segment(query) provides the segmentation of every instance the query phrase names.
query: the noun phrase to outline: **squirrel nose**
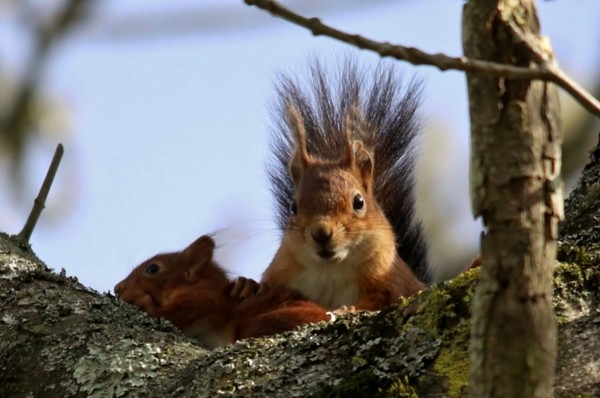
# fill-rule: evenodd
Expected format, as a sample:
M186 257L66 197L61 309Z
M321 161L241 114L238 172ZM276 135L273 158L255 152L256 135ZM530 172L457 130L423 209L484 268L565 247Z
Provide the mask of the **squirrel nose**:
M311 231L311 236L315 242L316 242L320 244L325 244L331 239L333 232L331 229L324 226L319 226L319 227Z

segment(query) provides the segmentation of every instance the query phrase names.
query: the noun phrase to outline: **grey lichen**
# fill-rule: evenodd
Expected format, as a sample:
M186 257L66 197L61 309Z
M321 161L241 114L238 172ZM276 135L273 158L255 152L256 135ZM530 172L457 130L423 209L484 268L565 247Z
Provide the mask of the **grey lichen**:
M362 312L349 314L332 323L307 325L292 332L260 339L251 339L209 352L193 344L166 321L154 319L113 297L99 294L82 286L73 278L53 273L19 249L5 247L0 236L0 267L9 262L18 263L32 261L35 267L11 267L16 274L10 279L0 279L0 396L98 397L140 396L181 398L222 396L269 397L311 396L316 397L359 396L371 397L464 396L468 375L469 315L473 289L478 279L478 270L469 271L453 281L434 286L415 297L403 299L396 305L377 313ZM600 348L593 337L597 334L600 275L598 256L576 247L563 245L559 249L559 258L566 263L557 269L555 305L562 318L560 333L561 366L559 396L595 392L594 383L600 383L600 376L592 370ZM583 388L573 383L573 373L583 370L578 379Z
M420 328L412 326L401 330L394 328L397 323L396 311L391 308L381 313L364 312L349 314L332 323L323 323L305 326L292 332L260 339L241 341L232 346L216 350L209 355L201 357L185 370L186 396L201 397L217 396L272 397L291 397L312 395L325 396L342 391L352 392L354 396L371 396L375 392L389 388L399 389L399 380L415 380L423 375L436 356L441 342ZM181 391L177 387L166 391L165 396L180 396Z
M89 398L110 398L124 396L133 387L137 387L147 384L148 380L157 376L157 371L165 363L160 346L147 343L140 343L130 339L125 339L104 347L93 346L89 347L87 354L80 359L75 366L73 375L80 387L80 391L85 392Z
M206 350L192 344L168 322L154 319L110 296L100 294L82 285L74 278L52 272L30 252L22 248L18 240L0 233L0 270L5 277L0 279L0 397L46 396L50 397L147 395L159 386L164 385L169 373L181 370Z
M589 252L593 252L600 253L600 141L599 144L590 154L590 161L585 167L578 183L576 187L565 201L565 219L560 227L561 241L567 244L583 247Z
M29 247L18 243L15 237L10 237L6 234L0 232L0 279L5 279L10 280L18 277L22 277L24 273L32 273L47 269L47 267L30 251ZM6 243L10 241L15 243L10 245Z

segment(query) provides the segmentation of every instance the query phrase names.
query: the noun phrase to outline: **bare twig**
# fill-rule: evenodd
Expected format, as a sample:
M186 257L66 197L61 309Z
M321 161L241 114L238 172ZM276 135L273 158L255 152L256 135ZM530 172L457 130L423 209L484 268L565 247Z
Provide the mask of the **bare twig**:
M315 36L324 35L355 46L359 48L373 51L383 56L388 56L409 62L415 65L427 65L436 67L442 71L451 70L458 70L468 72L482 73L514 79L540 80L553 82L569 93L584 107L593 114L600 117L600 102L565 74L558 67L544 64L535 67L527 68L479 60L470 59L466 57L450 57L440 53L436 54L429 54L415 48L398 45L393 45L387 42L378 42L364 37L343 32L324 24L317 18L307 18L295 13L273 0L244 0L246 4L263 9L290 22L306 28Z
M34 204L26 223L21 232L17 236L26 242L29 242L29 240L41 213L45 207L45 203L51 186L53 182L64 151L63 144L58 144L51 163L37 197L34 201Z
M552 81L569 93L587 109L591 112L597 114L593 107L598 107L598 101L587 91L575 82L565 73L560 68L551 48L549 41L544 38L540 40L532 34L525 32L513 22L507 21L508 26L510 26L512 33L527 46L532 58L542 67L549 71L554 75Z

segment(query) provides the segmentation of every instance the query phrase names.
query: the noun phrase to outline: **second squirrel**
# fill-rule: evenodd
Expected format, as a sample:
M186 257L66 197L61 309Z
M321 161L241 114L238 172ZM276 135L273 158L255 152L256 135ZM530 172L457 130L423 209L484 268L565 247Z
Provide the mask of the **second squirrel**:
M117 296L152 316L169 320L186 335L195 339L208 348L212 348L232 343L240 339L263 336L288 331L302 324L328 320L329 316L323 308L286 289L271 289L268 293L239 302L228 295L232 285L224 271L213 259L214 243L212 238L206 235L199 238L182 251L157 255L141 263L123 280L113 288Z

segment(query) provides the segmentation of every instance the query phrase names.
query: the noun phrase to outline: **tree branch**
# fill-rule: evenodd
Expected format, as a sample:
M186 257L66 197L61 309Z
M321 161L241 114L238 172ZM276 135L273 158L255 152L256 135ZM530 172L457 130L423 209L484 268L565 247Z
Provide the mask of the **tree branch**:
M42 211L45 207L45 203L51 186L53 182L64 151L63 144L58 144L51 163L37 197L34 201L34 204L26 223L22 230L17 236L28 243L37 222Z
M594 114L598 115L595 109L598 107L598 101L588 92L574 81L560 68L552 50L549 41L545 38L538 39L531 34L524 31L512 21L506 21L512 32L528 49L532 58L543 68L551 72L553 76L552 81L569 93L585 107L589 111Z
M440 53L436 54L430 54L415 48L391 44L387 42L378 42L361 36L343 32L322 23L319 18L307 18L295 13L273 0L244 0L246 4L260 8L272 14L309 30L316 36L322 35L330 37L355 46L359 48L373 51L381 55L409 62L415 65L427 65L436 67L442 71L455 70L493 75L513 79L541 80L555 83L566 91L591 113L600 117L600 102L565 74L558 67L544 64L531 68L518 67L492 62L478 60L465 57L450 57Z

